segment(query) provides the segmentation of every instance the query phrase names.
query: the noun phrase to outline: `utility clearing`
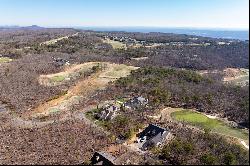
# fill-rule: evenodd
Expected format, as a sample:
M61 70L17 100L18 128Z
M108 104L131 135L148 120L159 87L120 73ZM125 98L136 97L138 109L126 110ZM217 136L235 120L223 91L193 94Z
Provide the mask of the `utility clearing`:
M13 59L11 59L7 57L0 57L0 63L5 63L13 61L11 60Z
M223 135L239 139L242 144L243 141L245 145L247 143L249 142L248 138L249 132L241 129L231 127L222 121L217 119L211 118L210 118L207 116L197 112L191 110L187 110L181 109L183 110L177 110L174 112L173 112L170 114L172 118L178 121L185 122L198 127L202 129L207 129L213 132Z
M48 75L44 75L39 78L40 83L45 86L52 86L59 85L68 80L78 78L74 76L78 75L79 77L79 72L89 71L90 70L97 66L103 66L101 69L93 73L87 77L80 77L78 82L74 86L70 87L68 91L64 94L58 97L40 105L36 109L32 111L31 117L36 118L47 116L56 113L64 111L69 111L73 105L78 104L81 100L89 97L94 94L95 91L105 89L109 82L111 82L122 77L126 77L130 74L132 70L138 69L138 67L131 66L127 66L122 64L115 64L104 62L90 62L82 64L69 66L70 67L66 67L64 71L59 73ZM52 79L55 77L61 77L66 78L59 81L56 79Z
M54 39L40 43L40 45L52 45L58 42L59 41L66 39L68 39L70 36L66 36L62 37L59 38L55 39ZM79 33L78 32L72 35L71 36L72 37L77 36Z
M131 58L131 60L141 61L149 59L149 57L140 57L136 58Z

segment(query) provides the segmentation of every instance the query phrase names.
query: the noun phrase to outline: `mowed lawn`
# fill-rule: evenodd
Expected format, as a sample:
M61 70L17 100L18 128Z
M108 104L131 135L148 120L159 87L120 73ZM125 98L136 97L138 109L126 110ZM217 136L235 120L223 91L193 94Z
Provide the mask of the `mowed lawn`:
M223 122L219 120L209 118L203 114L188 110L184 110L180 111L172 112L171 117L178 121L181 121L186 122L195 126L199 127L203 129L208 129L214 132L225 135L233 137L236 137L244 140L248 140L248 133L243 131L244 130L234 128L229 126Z

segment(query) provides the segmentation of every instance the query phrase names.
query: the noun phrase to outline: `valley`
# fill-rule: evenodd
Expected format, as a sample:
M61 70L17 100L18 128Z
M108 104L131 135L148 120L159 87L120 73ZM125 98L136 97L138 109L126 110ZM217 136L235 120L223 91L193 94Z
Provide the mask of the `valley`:
M205 158L209 155L214 159L212 164L226 164L225 161L245 165L249 164L249 75L249 44L245 41L210 38L206 37L160 33L99 32L82 30L70 28L43 28L38 30L22 29L11 29L4 30L0 29L0 164L90 164L93 153L102 151L108 153L114 157L117 164L133 164L137 165L146 164L184 164L195 165L206 164ZM152 146L150 141L144 140L143 131L153 129L163 132L167 136Z

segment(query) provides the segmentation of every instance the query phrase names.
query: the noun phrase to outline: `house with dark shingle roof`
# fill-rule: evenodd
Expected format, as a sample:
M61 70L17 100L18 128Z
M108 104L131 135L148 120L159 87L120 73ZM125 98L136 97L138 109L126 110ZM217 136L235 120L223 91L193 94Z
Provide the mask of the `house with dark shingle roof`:
M151 124L146 128L142 131L142 132L138 134L138 136L137 143L141 146L139 146L141 150L146 150L151 147L155 146L159 146L165 141L167 137L170 133L170 132L165 129L155 125Z
M111 155L105 152L95 152L92 158L91 159L91 165L115 165L115 157L114 157Z

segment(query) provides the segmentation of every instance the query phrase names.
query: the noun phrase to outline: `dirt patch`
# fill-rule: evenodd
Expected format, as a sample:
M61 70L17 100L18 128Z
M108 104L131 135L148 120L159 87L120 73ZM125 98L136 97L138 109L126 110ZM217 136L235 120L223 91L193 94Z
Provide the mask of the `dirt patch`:
M225 82L232 83L237 85L244 86L249 85L249 70L247 69L240 69L232 68L228 68L223 71L223 72L225 76L223 80Z
M244 86L248 86L249 84L249 69L239 68L227 68L223 70L206 70L198 71L199 74L203 75L214 74L221 75L222 77L222 81L225 83L231 83L235 85Z
M25 117L35 117L48 116L51 114L65 111L69 111L72 106L80 102L82 98L87 98L93 94L96 90L100 90L105 89L109 82L121 77L125 77L130 74L131 71L138 69L137 67L122 65L124 64L115 64L100 62L90 62L79 65L76 65L68 67L62 72L55 74L48 75L44 75L40 77L40 83L44 85L51 85L48 80L56 76L67 76L72 75L80 71L84 71L88 70L97 64L105 66L101 70L94 73L90 76L82 79L77 82L75 86L71 87L66 94L40 105L34 110ZM68 79L63 79L66 80Z
M86 79L81 80L75 85L77 86L72 87L69 89L67 94L60 97L56 99L50 101L46 103L41 105L35 109L33 113L35 113L35 112L40 116L42 115L47 116L51 114L51 109L57 109L61 111L68 111L72 105L76 104L80 101L82 97L87 97L91 95L95 91L99 89L106 88L104 87L108 84L109 80L104 78L99 78L95 76L92 76Z
M232 68L225 68L227 69L223 70L225 78L235 77L240 76L245 73L242 71L240 70L242 69Z
M83 63L85 64L67 66L63 69L65 70L59 73L46 75L41 75L38 79L38 80L41 85L48 86L56 86L61 85L68 81L73 80L75 80L83 75L87 72L91 70L94 66L98 65L98 62L91 62L87 63Z

